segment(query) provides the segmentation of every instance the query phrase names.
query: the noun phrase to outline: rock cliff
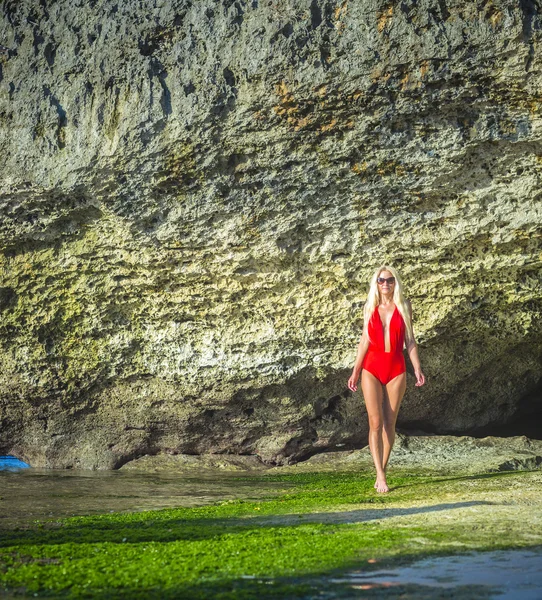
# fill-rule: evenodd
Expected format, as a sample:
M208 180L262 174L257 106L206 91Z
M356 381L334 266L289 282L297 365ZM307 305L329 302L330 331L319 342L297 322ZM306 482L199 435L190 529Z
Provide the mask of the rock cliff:
M398 425L445 433L466 433L509 422L518 412L540 410L542 363L542 223L541 182L542 168L541 21L538 3L530 0L423 0L411 3L370 0L3 0L0 27L0 261L0 452L12 452L36 466L114 468L145 454L256 453L264 462L282 464L328 449L358 447L366 441L367 423L361 395L348 393L346 383L354 360L369 277L380 263L398 268L413 304L419 352L428 384L416 389L411 373Z

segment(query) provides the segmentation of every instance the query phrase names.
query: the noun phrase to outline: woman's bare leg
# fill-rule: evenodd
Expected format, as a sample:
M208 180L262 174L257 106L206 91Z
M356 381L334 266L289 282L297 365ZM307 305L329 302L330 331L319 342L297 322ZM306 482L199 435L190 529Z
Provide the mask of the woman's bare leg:
M384 423L383 408L383 387L376 377L364 369L362 372L361 383L362 390L368 415L369 427L369 446L376 470L376 479L375 488L380 492L385 492L389 491L386 481L385 473L383 465L383 427Z
M406 390L406 372L391 380L385 387L386 392L383 398L383 430L382 434L383 444L383 450L382 465L385 472L395 439L395 430L398 414L402 399Z

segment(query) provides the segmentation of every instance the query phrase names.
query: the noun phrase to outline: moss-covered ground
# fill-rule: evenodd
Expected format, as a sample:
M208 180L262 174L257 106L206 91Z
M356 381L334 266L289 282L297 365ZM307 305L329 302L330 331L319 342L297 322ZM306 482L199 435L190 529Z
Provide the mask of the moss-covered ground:
M357 590L347 583L333 583L331 578L349 569L372 569L393 566L424 557L478 550L542 545L541 510L542 471L445 476L402 473L389 478L391 493L378 495L373 488L374 478L365 473L315 473L250 476L250 480L283 481L290 486L262 499L226 501L209 506L87 516L33 522L26 527L0 531L0 593L33 597L80 598L129 598L244 599L255 598L443 598L452 597L399 586L393 589ZM484 590L466 590L464 598L485 598Z

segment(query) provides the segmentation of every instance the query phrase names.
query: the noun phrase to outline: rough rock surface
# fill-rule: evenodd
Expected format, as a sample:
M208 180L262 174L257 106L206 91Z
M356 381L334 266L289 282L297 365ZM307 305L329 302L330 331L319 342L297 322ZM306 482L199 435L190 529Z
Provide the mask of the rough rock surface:
M258 456L252 455L212 454L208 454L193 455L179 454L173 455L165 454L145 455L124 464L119 470L124 471L164 472L175 473L200 473L210 472L214 473L223 472L262 472L273 468L272 466L259 460ZM281 467L274 467L280 470Z
M442 436L438 435L416 436L398 434L389 463L390 472L407 471L447 474L453 473L472 474L507 471L534 470L542 468L542 440L533 440L523 436L504 438L493 437L477 438L466 436ZM257 460L256 456L203 455L195 456L162 454L141 457L127 463L120 468L124 471L160 472L165 471L183 473L214 471L261 471L271 473L320 472L331 471L374 471L374 466L368 446L359 450L321 452L295 464L272 467Z
M164 3L147 0L3 0L0 27L0 262L0 452L12 452L36 466L114 468L142 455L161 452L254 454L270 463L290 462L324 449L358 447L366 442L366 418L360 393L350 394L345 387L355 355L368 279L377 265L387 261L399 269L414 307L416 329L427 386L415 389L411 373L398 424L444 433L463 433L508 422L519 410L540 411L542 215L540 196L542 167L541 22L536 2L529 0L422 0L414 4L371 0L172 0Z
M506 471L534 470L542 467L542 441L530 439L524 436L501 438L490 436L483 438L476 438L468 436L442 436L438 435L420 436L410 436L399 433L389 461L390 475L396 470L442 474L456 473L471 474ZM375 470L368 446L360 450L321 453L297 464L271 468L268 472L275 472L279 469L295 472L307 472L335 470Z

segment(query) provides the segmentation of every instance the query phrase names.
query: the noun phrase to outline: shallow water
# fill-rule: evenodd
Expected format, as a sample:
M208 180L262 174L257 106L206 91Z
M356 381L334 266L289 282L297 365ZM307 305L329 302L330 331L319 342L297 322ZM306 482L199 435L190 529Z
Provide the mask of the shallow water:
M199 506L224 500L241 498L246 499L262 497L291 487L288 483L243 481L234 473L218 473L186 476L179 474L149 474L141 472L65 470L37 469L30 468L13 472L0 470L0 528L16 527L33 520L120 511L137 511L182 506Z
M393 590L396 586L417 585L425 589L432 588L436 591L447 588L458 592L457 598L462 597L460 587L465 586L474 586L487 589L488 597L498 600L542 600L542 546L528 550L505 550L425 559L404 567L371 572L358 570L345 573L341 578L333 579L333 583L347 583L355 590L371 590L386 589Z

